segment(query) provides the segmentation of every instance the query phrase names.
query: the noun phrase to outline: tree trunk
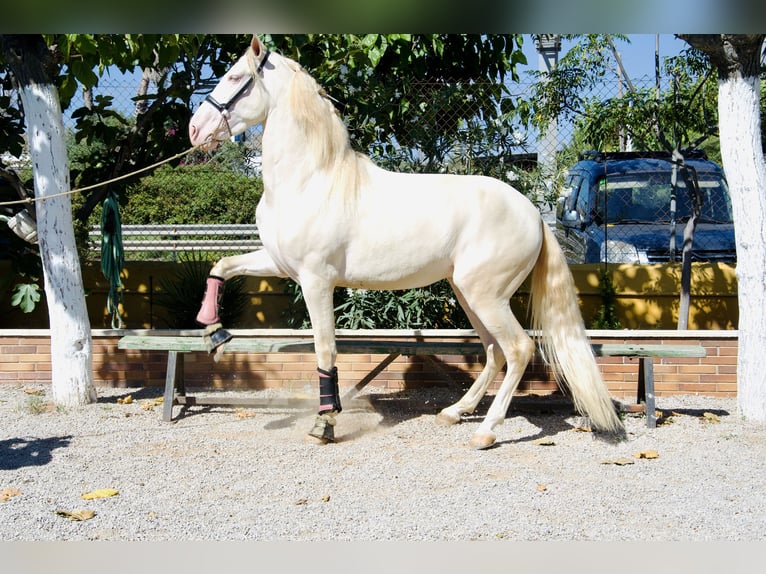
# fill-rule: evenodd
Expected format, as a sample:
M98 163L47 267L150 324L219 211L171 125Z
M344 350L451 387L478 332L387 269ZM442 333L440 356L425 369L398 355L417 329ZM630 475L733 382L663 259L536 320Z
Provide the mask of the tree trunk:
M766 169L760 144L759 77L723 79L719 85L719 109L722 161L732 193L732 204L736 228L739 307L738 405L742 416L766 423L766 371L763 364L763 351L766 346Z
M48 56L47 49L41 36L6 36L0 40L6 61L17 82L27 126L29 147L32 160L36 202L38 234L50 324L51 339L52 393L55 404L70 407L82 405L95 401L97 397L92 378L92 339L72 221L70 195L53 196L70 191L69 171L62 114L57 91L45 67Z
M766 346L766 168L761 141L760 104L760 55L765 35L682 35L684 40L707 53L719 72L719 94L718 101L720 142L722 161L730 189L736 234L739 316L738 381L737 397L740 414L746 418L766 423L766 370L763 365L763 350Z

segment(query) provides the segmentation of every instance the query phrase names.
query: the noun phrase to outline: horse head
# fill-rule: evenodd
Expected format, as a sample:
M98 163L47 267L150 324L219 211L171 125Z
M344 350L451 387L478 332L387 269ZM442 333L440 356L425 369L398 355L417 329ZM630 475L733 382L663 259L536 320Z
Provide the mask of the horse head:
M206 98L190 120L189 129L190 140L193 145L200 145L205 149L214 149L220 142L242 133L249 127L263 122L267 116L274 95L286 81L282 76L291 71L288 67L278 65L282 57L269 51L255 35L246 52L225 74L213 90Z

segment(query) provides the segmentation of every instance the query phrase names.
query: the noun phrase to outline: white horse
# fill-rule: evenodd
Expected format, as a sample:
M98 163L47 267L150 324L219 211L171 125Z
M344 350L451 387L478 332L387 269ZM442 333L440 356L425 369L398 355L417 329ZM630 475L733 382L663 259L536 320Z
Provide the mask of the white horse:
M599 431L616 432L624 428L596 365L580 313L573 281L560 247L533 204L513 188L498 180L481 176L394 173L380 168L350 147L347 129L321 87L295 61L268 50L256 36L245 53L224 76L190 121L190 142L213 150L219 142L263 122L263 195L255 213L263 248L246 254L220 259L211 270L205 296L198 317L214 347L231 338L220 326L217 301L223 281L238 275L289 277L301 285L313 329L320 387L319 413L307 439L321 444L334 440L335 417L341 410L338 389L333 294L335 287L396 290L424 286L446 277L486 349L486 366L460 401L442 410L437 418L441 423L456 424L464 413L472 413L499 371L507 364L507 371L486 416L470 440L470 446L484 450L496 442L495 428L504 420L514 392L536 346L511 312L509 300L526 277L532 272L532 328L543 335L544 355L569 390L576 406Z

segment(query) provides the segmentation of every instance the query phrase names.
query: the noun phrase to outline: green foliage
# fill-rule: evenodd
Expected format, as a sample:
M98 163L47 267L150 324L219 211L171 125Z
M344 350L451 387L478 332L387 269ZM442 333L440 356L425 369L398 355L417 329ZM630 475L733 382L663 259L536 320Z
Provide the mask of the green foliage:
M35 283L19 284L15 285L11 299L11 305L19 307L24 313L29 313L33 311L37 302L39 302L41 297L39 286Z
M415 171L435 171L443 168L448 159L466 151L465 133L479 118L484 129L498 121L510 132L510 120L515 104L502 82L506 74L517 80L516 65L525 61L519 35L496 35L445 34L439 35L396 34L339 35L309 34L305 35L272 35L265 38L280 51L303 64L336 102L346 120L352 141L356 148L377 158L390 158L389 165L405 166Z
M623 328L616 314L616 292L612 280L611 274L606 270L602 269L599 275L599 289L601 297L601 305L592 323L590 328L595 329L606 329L613 330Z
M195 319L206 289L206 279L212 264L204 255L193 252L181 256L181 262L175 273L168 277L164 276L160 278L158 291L155 296L155 302L166 310L165 322L168 329L199 328ZM221 297L219 312L223 324L230 327L237 326L249 300L244 288L244 277L236 277L226 281Z
M448 281L443 280L427 287L416 289L392 291L379 291L338 288L334 293L334 302L337 328L346 329L405 329L472 328L464 312L457 302ZM291 328L309 328L310 323L300 287L294 281L286 281L285 291L292 296L292 304L286 313L286 321Z
M137 184L130 186L122 211L124 224L179 224L204 222L209 224L238 223L255 223L255 209L263 190L262 179L249 177L241 172L245 167L239 167L240 173L225 164L233 159L224 154L212 163L191 164L175 167L163 166Z

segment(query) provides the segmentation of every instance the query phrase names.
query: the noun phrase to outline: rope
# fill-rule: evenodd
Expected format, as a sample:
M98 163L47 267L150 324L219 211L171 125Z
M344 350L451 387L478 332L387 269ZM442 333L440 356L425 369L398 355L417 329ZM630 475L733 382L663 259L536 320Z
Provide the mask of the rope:
M107 310L111 316L111 324L113 329L122 329L124 324L120 314L120 306L123 302L123 287L120 275L124 262L124 255L117 194L113 190L109 190L103 204L101 223L102 244L101 249L101 269L104 276L109 282L109 291L107 297Z
M199 146L194 146L184 151L151 165L103 182L80 188L42 197L28 198L19 200L4 202L0 202L0 207L23 204L31 204L37 201L47 200L59 197L92 190L101 187L129 178L140 173L154 169L164 164L184 156L196 150Z

